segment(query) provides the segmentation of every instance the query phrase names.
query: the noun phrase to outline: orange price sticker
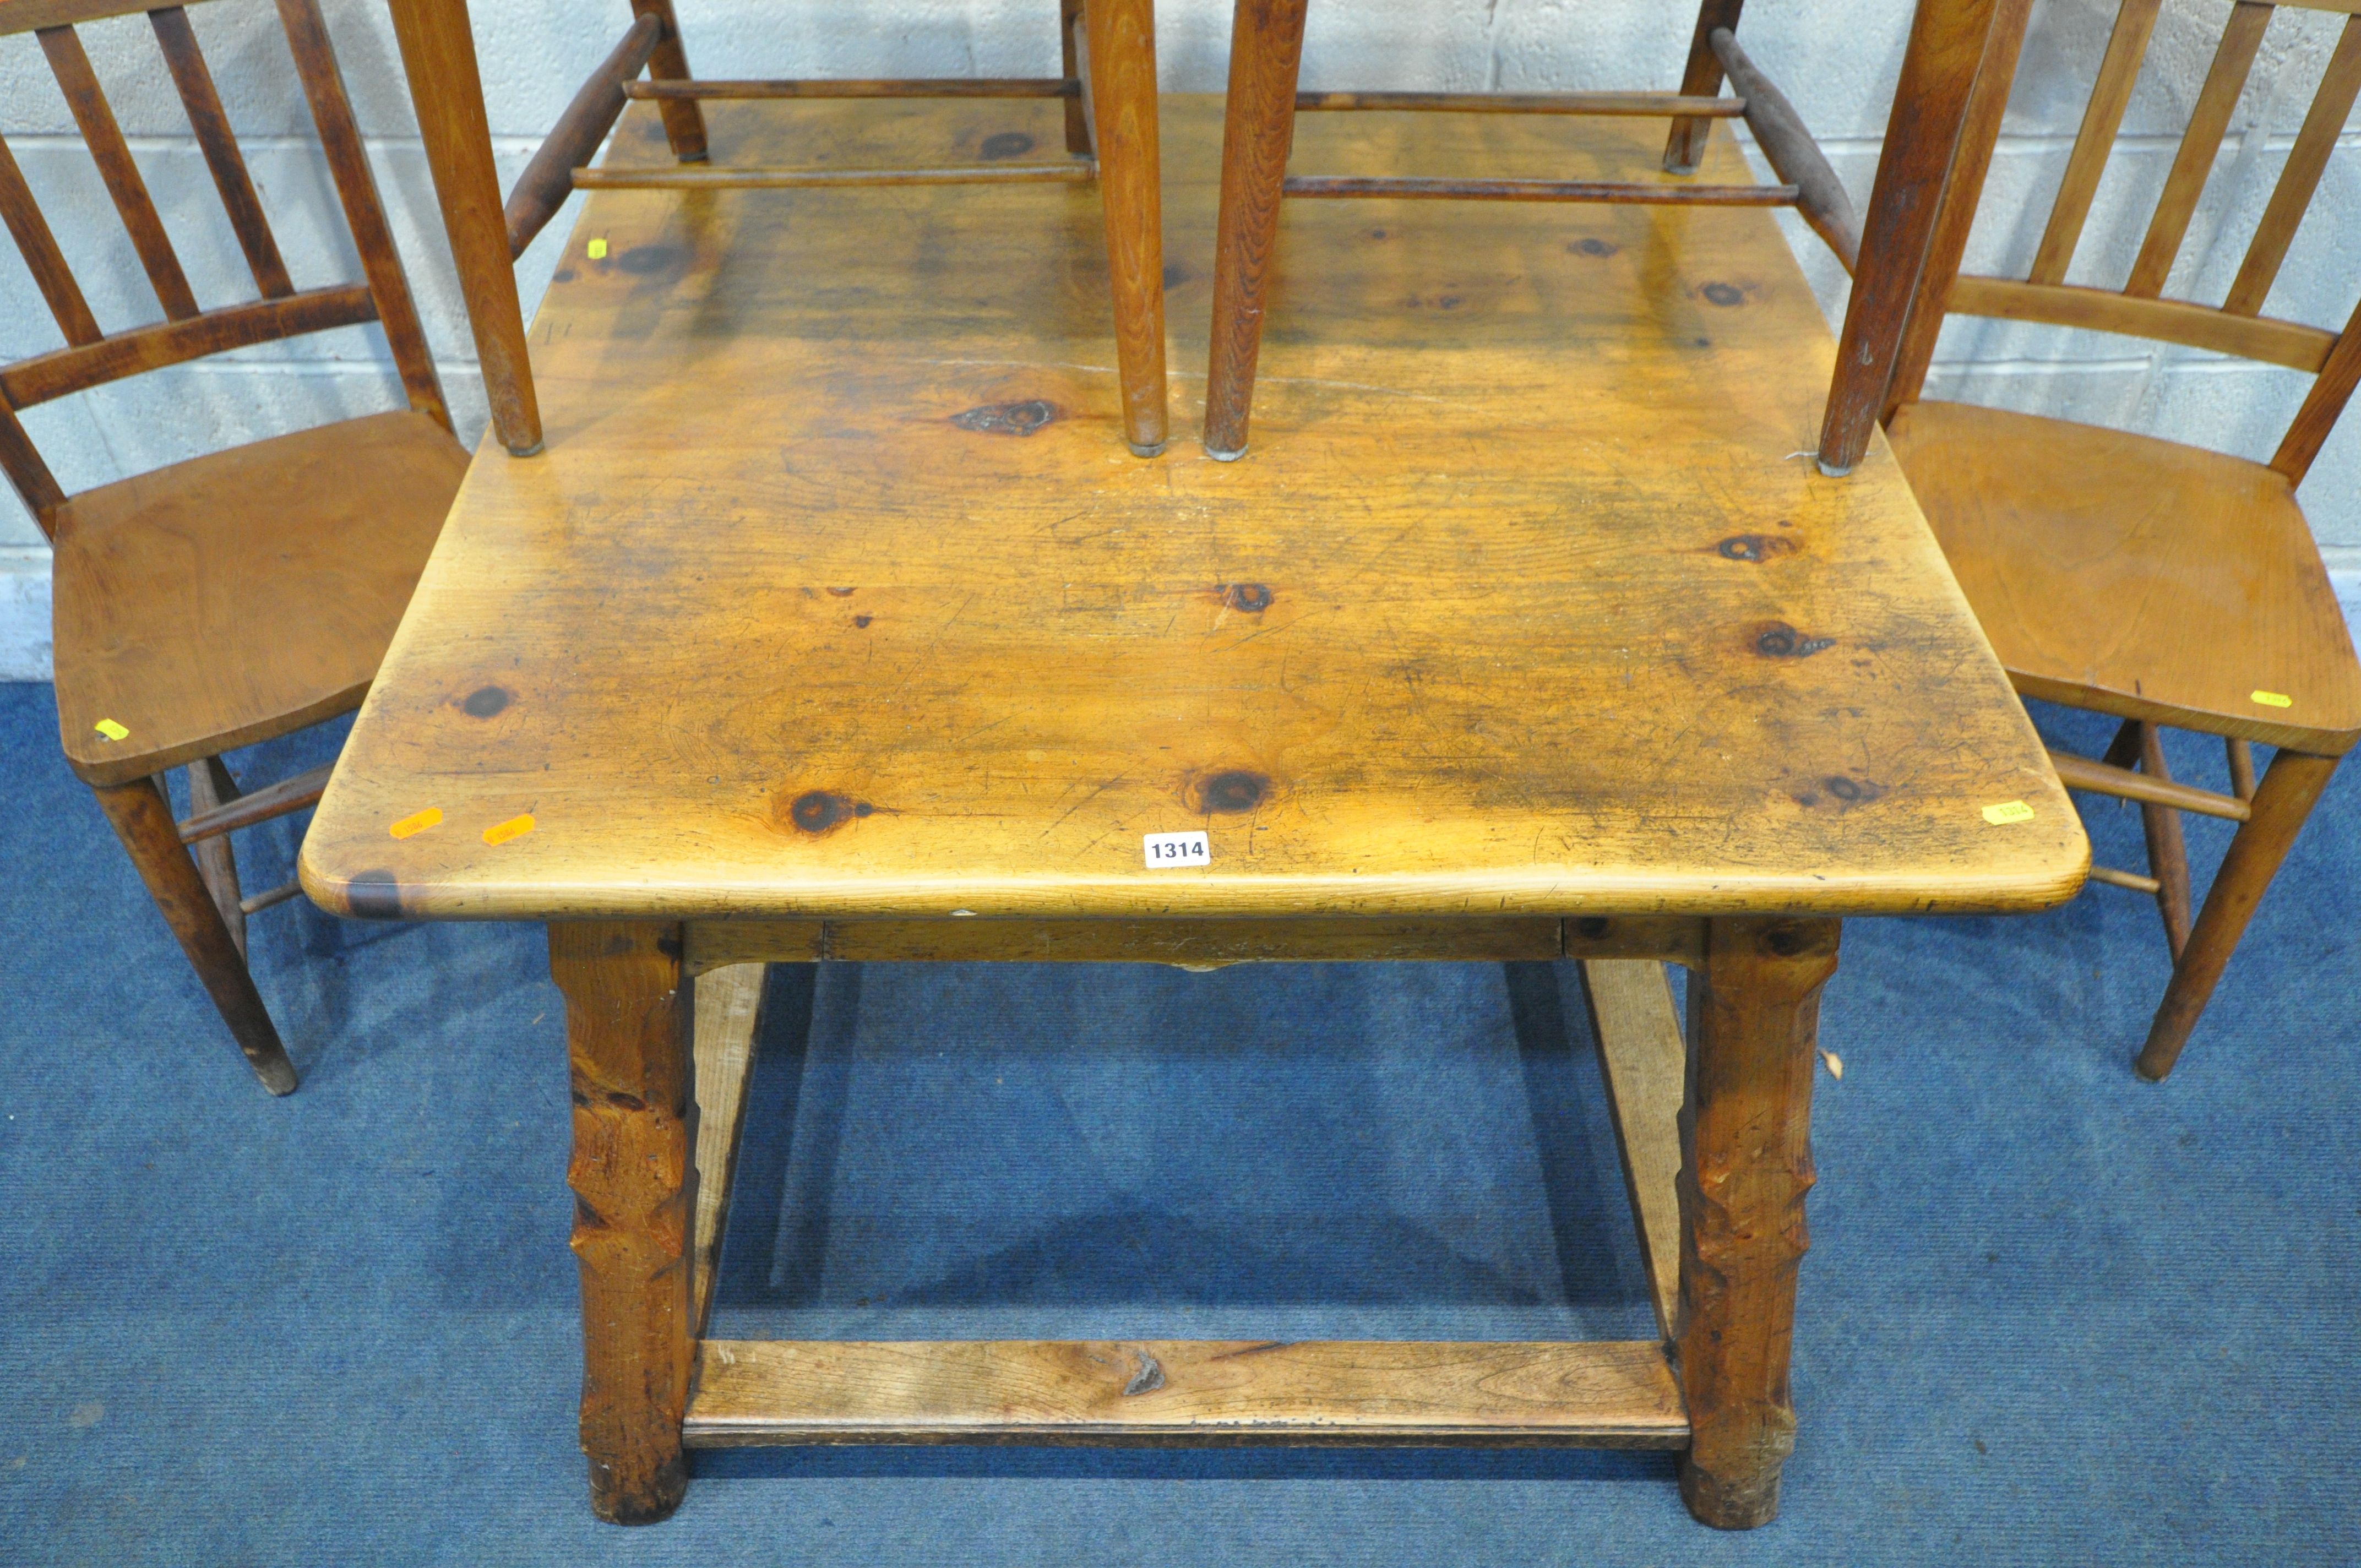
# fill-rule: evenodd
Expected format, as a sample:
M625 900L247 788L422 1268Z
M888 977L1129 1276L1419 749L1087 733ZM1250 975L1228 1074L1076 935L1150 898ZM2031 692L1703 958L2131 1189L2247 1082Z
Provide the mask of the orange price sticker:
M498 846L533 831L536 825L534 817L528 813L498 824L485 830L481 836L486 845Z
M2292 707L2292 699L2289 695L2257 689L2250 693L2250 699L2257 704L2282 709Z
M112 718L102 718L93 726L96 732L111 741L119 741L128 737L129 729Z
M390 836L398 839L402 839L436 826L444 819L439 808L428 807L390 824L389 829Z

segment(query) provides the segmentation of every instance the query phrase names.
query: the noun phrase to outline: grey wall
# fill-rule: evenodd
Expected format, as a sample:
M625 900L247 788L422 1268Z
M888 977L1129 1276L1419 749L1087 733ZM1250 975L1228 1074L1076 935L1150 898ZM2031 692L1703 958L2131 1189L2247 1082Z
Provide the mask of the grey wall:
M1307 86L1536 90L1673 85L1693 16L1685 0L1327 0L1314 7L1304 71ZM284 429L401 403L375 328L344 331L170 370L27 412L26 422L70 490ZM2135 428L2265 458L2294 411L2306 379L2294 373L2092 334L1960 321L1947 328L1930 392ZM692 62L709 74L1054 74L1054 5L1044 0L678 0ZM191 10L299 285L357 277L334 203L272 13L263 0L220 0ZM1742 33L1755 57L1788 91L1863 207L1910 14L1908 0L1753 0ZM341 58L463 435L472 442L484 424L481 387L381 3L325 0ZM2114 15L2114 0L2040 0L1969 266L1982 271L2027 268ZM2342 16L2283 9L2273 25L2168 291L2217 301L2226 288L2325 64ZM33 39L0 38L0 123L105 325L123 325L159 314ZM143 20L86 27L82 33L202 301L250 297L252 286ZM2225 19L2229 0L2174 0L2159 27L2070 281L2120 283ZM571 92L621 30L623 0L476 0L476 27L506 177L512 178ZM2272 314L2341 327L2361 289L2361 128L2348 126L2266 310ZM42 677L48 672L47 550L12 495L0 493L0 678ZM2301 497L2348 601L2361 597L2361 417L2336 433ZM1218 91L1226 67L1227 0L1163 0L1159 39L1169 90ZM12 247L0 249L0 358L13 359L62 342ZM1814 238L1782 218L1832 321L1843 309L1845 279ZM520 267L529 311L544 288L571 215L560 215Z

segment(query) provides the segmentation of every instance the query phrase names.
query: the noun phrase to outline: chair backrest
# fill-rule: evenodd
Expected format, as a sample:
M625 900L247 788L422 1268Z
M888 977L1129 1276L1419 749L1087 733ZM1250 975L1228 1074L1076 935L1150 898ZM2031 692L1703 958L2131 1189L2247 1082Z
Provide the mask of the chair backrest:
M1992 158L2026 29L2030 0L2001 0L2000 16L1972 94L1885 411L1919 396L1945 312L2124 334L2234 355L2314 374L2313 386L2270 464L2294 482L2301 480L2361 378L2361 305L2341 333L2259 313L2361 89L2361 11L2353 0L2287 0L2294 7L2345 15L2338 42L2234 280L2220 304L2164 298L2163 289L2220 150L2231 117L2276 6L2246 0L2235 4L2128 276L2119 291L2064 282L2160 11L2161 0L2123 0L2029 275L2022 280L1960 275L1959 268Z
M375 320L385 331L412 408L451 426L419 319L398 258L317 0L277 0L278 10L367 280L363 283L298 291L288 271L182 5L146 13L251 272L259 298L211 310L200 308L74 26L145 10L136 0L9 0L0 5L0 35L34 31L166 319L107 334L97 323L5 139L0 139L0 213L68 345L62 349L0 366L0 465L46 533L54 536L54 514L67 499L24 431L16 411L135 374L236 348Z

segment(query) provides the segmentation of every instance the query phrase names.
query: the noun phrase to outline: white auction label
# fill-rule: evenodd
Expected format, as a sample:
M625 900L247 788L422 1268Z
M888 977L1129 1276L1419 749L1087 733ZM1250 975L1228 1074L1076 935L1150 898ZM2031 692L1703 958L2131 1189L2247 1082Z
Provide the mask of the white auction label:
M1207 834L1202 831L1148 834L1144 838L1145 862L1149 869L1166 869L1191 866L1204 866L1210 864L1210 847Z

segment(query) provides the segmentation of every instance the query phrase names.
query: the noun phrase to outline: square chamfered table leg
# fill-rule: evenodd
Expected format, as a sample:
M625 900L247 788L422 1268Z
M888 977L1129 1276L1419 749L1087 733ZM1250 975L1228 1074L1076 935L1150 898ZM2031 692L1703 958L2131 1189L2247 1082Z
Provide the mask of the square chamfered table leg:
M1837 966L1839 923L1832 919L1734 917L1710 921L1703 954L1690 970L1688 1086L1681 1119L1679 1309L1675 1339L1692 1440L1679 1469L1683 1498L1697 1519L1720 1529L1752 1529L1776 1517L1781 1469L1793 1446L1795 1421L1788 1387L1798 1267L1808 1245L1804 1204L1814 1178L1808 1128L1820 992Z
M552 977L566 997L574 1141L567 1179L577 1199L572 1244L580 1266L585 1359L580 1431L597 1517L621 1525L661 1521L677 1507L687 1485L681 1434L696 1352L692 1298L696 1115L692 1059L694 988L683 971L683 929L675 924L568 922L549 925Z

